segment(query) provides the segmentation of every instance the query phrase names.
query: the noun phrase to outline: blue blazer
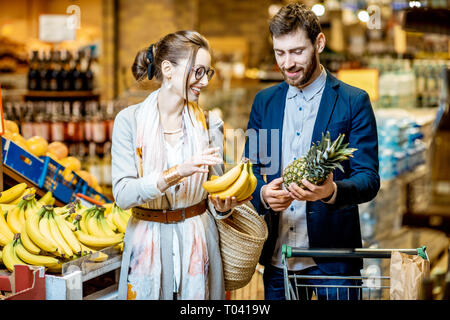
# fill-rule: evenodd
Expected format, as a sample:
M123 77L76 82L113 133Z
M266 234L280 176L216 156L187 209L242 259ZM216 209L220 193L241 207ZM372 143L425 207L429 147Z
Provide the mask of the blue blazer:
M345 133L344 142L348 142L350 147L358 149L352 158L343 162L344 173L338 169L333 172L337 188L337 196L334 204L327 204L321 201L307 202L306 210L309 241L311 248L361 248L362 244L358 208L358 204L372 200L376 195L380 186L378 155L378 146L376 122L368 94L362 90L344 83L333 76L327 71L327 78L315 124L311 143L320 141L322 133L329 131L333 141L341 133ZM264 216L268 226L269 234L260 258L260 264L265 265L271 261L278 235L279 213L266 209L260 200L260 191L262 186L281 176L282 130L286 96L289 85L283 81L281 84L270 87L258 92L252 106L247 129L250 133L245 145L244 154L253 164L253 170L257 178L258 182L251 201L258 213ZM362 266L362 259L356 258L345 259L315 258L315 262L324 273L358 274ZM256 138L252 140L250 136L252 132Z

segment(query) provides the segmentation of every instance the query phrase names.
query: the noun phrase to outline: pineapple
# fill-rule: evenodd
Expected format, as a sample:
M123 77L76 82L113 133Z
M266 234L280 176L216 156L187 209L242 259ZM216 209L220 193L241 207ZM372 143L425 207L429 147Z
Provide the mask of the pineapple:
M340 162L349 158L358 149L352 148L347 148L348 144L342 144L345 134L340 134L336 140L331 143L330 135L328 131L326 137L322 132L322 139L316 146L314 143L307 153L305 157L299 159L294 161L286 167L283 173L283 183L286 188L294 181L300 188L307 189L301 182L302 179L305 179L316 185L321 185L326 179L330 172L337 168L344 172Z

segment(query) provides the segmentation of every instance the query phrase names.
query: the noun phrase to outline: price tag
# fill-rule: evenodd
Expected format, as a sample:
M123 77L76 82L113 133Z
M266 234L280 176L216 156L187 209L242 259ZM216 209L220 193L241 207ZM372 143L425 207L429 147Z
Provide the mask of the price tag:
M338 71L337 75L338 79L348 84L361 89L365 90L369 95L371 101L377 101L379 97L379 89L378 85L379 73L378 69L343 69Z
M65 15L39 15L39 39L44 42L49 42L56 43L68 40L75 40L75 29L71 16Z

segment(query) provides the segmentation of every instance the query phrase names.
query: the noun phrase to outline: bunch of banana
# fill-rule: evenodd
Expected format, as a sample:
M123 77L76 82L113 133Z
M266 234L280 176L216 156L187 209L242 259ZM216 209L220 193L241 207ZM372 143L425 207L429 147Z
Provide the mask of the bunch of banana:
M252 171L252 163L247 160L243 161L220 177L215 177L210 180L203 183L203 188L213 197L218 196L221 200L225 200L228 197L236 197L236 201L242 201L249 198L256 188L257 180Z
M119 232L124 233L125 233L129 218L131 217L131 212L124 210L119 207L114 203L111 209L111 211L109 215L108 216L108 220L113 223L112 224L116 226Z
M2 208L0 208L0 246L6 246L9 242L13 240L14 236L14 233L9 226L6 220L2 211Z
M30 187L32 188L27 188L20 197L9 203L15 205L19 204L22 199L27 195L35 194L36 190L34 187Z
M35 199L35 193L31 193L26 195L25 195L17 205L8 211L6 218L6 220L11 230L15 233L20 233L22 227L25 223L26 218L31 214L36 211L37 211L38 207L37 203Z
M48 205L54 205L54 204L56 200L52 195L52 193L53 192L49 191L37 201L37 203L39 206Z
M75 233L79 241L84 245L95 250L115 245L123 241L123 233L116 233L107 221L104 215L105 207L93 206L83 212L80 219L76 217L76 222L77 230Z
M17 199L20 199L27 188L27 184L25 183L20 183L0 193L0 203L3 204L7 204L12 202Z
M26 263L19 258L16 251L17 241L18 235L15 235L14 239L7 243L4 247L2 251L2 259L3 263L7 269L11 272L15 271L14 270L14 265L24 265L28 264Z

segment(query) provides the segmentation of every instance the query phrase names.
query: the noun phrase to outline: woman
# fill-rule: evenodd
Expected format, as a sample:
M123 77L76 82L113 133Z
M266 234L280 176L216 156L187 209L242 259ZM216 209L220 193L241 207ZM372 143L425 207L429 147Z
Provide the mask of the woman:
M119 284L119 299L224 299L224 280L216 225L214 219L223 219L230 215L233 208L243 202L238 203L235 198L226 200L212 199L201 186L207 180L209 168L214 175L223 175L223 139L219 138L209 142L209 137L223 137L223 122L212 114L209 118L209 135L204 113L197 105L199 94L208 84L214 73L210 66L211 60L210 48L206 39L195 31L179 31L165 36L157 43L138 53L132 68L134 77L138 80L155 78L162 83L161 87L152 93L142 102L122 110L115 119L112 146L112 173L114 198L118 206L124 209L133 208L124 239L124 249Z

